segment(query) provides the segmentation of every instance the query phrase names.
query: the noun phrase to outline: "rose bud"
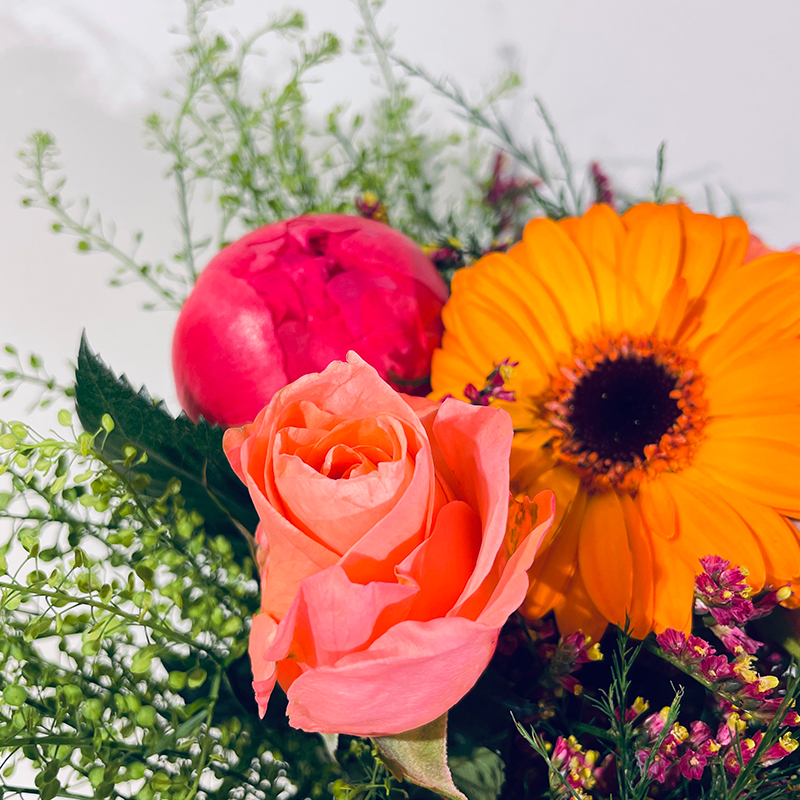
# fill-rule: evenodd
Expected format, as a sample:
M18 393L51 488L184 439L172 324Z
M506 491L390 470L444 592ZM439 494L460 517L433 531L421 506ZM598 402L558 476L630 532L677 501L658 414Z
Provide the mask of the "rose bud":
M305 374L320 371L353 348L393 386L407 393L426 394L432 354L442 336L440 312L447 295L446 285L422 250L405 235L374 220L342 215L314 215L271 224L250 233L222 250L206 267L180 313L173 341L173 367L179 402L193 421L201 417L225 427L250 423L277 390Z

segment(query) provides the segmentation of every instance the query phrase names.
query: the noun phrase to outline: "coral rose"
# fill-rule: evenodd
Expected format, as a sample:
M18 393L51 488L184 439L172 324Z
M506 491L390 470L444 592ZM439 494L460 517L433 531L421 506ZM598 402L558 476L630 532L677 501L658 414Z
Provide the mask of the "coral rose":
M411 730L440 717L472 687L491 658L501 626L522 601L528 586L527 570L553 518L554 502L550 491L509 509L509 456L513 432L509 414L496 408L472 406L451 398L442 403L396 394L367 363L351 352L346 363L334 362L319 374L307 375L280 391L250 426L226 431L224 445L231 464L248 487L261 521L258 531L263 605L253 622L250 645L256 695L262 714L277 679L288 694L290 724L306 730L357 735L389 735Z
M403 391L426 394L432 353L441 340L440 310L447 296L446 285L422 250L408 237L376 221L343 215L319 215L302 217L269 225L249 234L222 250L206 267L180 313L173 341L173 368L179 401L193 421L202 416L225 427L250 423L278 389L305 374L319 371L354 348L387 380Z

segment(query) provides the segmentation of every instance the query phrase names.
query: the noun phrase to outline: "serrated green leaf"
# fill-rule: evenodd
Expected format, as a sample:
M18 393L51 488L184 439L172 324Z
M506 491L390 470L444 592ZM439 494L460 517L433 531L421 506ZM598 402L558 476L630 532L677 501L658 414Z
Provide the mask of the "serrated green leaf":
M79 350L75 383L76 410L85 431L94 432L102 427L105 414L113 418L115 425L105 438L99 437L95 446L102 444L105 456L124 462L131 446L147 457L145 463L133 462L128 468L131 475L147 475L151 481L144 491L147 496L159 498L166 490L171 480L178 478L187 507L195 509L204 517L207 526L226 531L240 561L250 551L232 519L248 531L254 531L258 520L247 490L231 469L222 449L223 430L202 420L196 425L183 414L176 418L171 416L162 402L154 403L144 387L137 393L124 375L119 379L90 347L84 334Z

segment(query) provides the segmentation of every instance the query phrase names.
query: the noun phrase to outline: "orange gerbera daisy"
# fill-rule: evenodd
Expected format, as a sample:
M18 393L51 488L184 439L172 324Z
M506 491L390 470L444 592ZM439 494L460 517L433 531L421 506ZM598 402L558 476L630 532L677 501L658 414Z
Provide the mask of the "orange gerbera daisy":
M796 582L800 573L798 533L785 517L800 515L800 254L773 253L744 264L749 232L741 219L695 214L682 205L641 204L619 216L606 205L597 205L581 218L529 221L522 240L505 254L491 254L457 273L443 314L446 333L432 364L433 395L461 395L468 382L477 385L504 359L520 362L506 386L516 392L516 402L497 401L510 412L516 429L511 464L512 491L532 495L548 487L557 493L557 521L531 572L531 588L522 611L533 619L553 609L562 634L581 629L597 638L608 622L621 624L628 615L635 635L690 626L694 578L700 557L714 553L747 568L753 589Z

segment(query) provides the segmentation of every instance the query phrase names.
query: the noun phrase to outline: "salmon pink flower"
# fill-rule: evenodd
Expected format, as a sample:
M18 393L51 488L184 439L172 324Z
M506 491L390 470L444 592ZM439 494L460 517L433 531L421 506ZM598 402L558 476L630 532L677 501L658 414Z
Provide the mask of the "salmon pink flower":
M440 312L447 295L446 285L424 253L411 239L377 221L342 215L303 216L258 229L225 248L206 267L180 313L173 342L173 366L179 401L193 421L201 416L225 427L250 423L278 389L305 374L321 370L354 348L388 381L403 391L426 393L432 353L442 337Z
M470 689L489 662L503 624L522 601L528 588L527 571L555 513L552 492L542 492L532 501L509 504L509 455L514 431L506 411L449 399L441 403L396 394L365 361L350 353L348 363L333 362L322 373L308 375L279 391L253 424L226 432L224 443L230 463L248 487L262 523L257 531L262 587L261 613L254 618L250 641L256 695L262 714L277 679L287 693L290 724L306 730L367 736L392 735L417 728L440 717Z

